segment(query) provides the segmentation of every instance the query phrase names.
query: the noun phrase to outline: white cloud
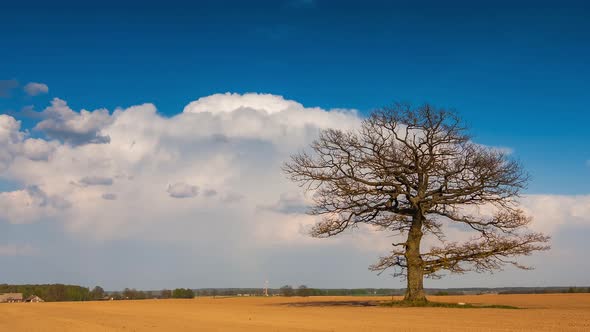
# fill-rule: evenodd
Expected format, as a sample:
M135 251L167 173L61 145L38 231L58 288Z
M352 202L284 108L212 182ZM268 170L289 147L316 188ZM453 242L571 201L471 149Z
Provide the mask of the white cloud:
M72 145L79 145L95 143L96 144L108 143L110 140L109 136L101 134L102 129L111 124L113 120L107 109L101 109L93 111L82 110L78 112L73 111L66 102L58 98L54 98L51 103L51 106L47 107L40 115L45 119L36 125L35 129L44 132L48 137L58 139Z
M0 211L3 211L0 215L0 220L14 224L23 224L36 222L48 218L52 218L57 216L62 217L66 214L66 210L71 207L71 203L61 196L56 194L48 194L38 186L29 186L22 190L7 192L0 192Z
M24 137L24 133L20 132L20 123L13 118L7 115L0 115L0 146L2 147L0 150L0 171L8 166L19 152Z
M86 176L82 178L81 178L79 182L81 184L85 186L111 186L113 183L113 179L109 177L93 176Z
M206 189L205 191L204 189L203 195L206 197L212 197L217 195L217 191L213 189Z
M230 192L223 194L221 197L221 201L227 203L232 203L240 201L244 199L246 197L245 196L239 193L231 192Z
M558 230L561 226L586 226L590 227L590 195L578 195L574 196L558 195L528 195L523 197L521 201L524 210L530 215L534 217L531 228L551 234Z
M42 83L31 82L27 84L26 84L23 89L28 95L32 96L36 96L36 95L48 93L49 89L47 85Z
M117 199L117 195L112 193L105 193L100 196L105 200L115 200Z
M204 112L217 113L222 112L226 113L233 112L239 109L247 109L260 110L270 114L288 110L302 110L305 108L301 104L291 100L286 100L281 96L269 94L247 93L245 94L229 93L217 94L201 98L188 104L184 109L184 113L199 113Z
M278 201L271 204L265 205L261 205L260 208L281 213L288 214L304 214L308 211L311 203L308 199L306 202L305 196L299 193L282 193L279 197Z
M190 185L185 183L179 182L181 183L176 183L172 185L169 185L167 191L171 197L176 198L187 198L194 197L198 195L198 186Z
M22 147L24 155L31 160L36 161L48 161L50 157L55 151L58 146L58 143L54 141L49 142L42 139L37 139L29 138L24 141Z
M20 131L21 123L9 115L0 115L0 148L0 172L8 167L18 155L27 158L31 161L47 161L59 145L57 142L38 139L27 138L27 133Z

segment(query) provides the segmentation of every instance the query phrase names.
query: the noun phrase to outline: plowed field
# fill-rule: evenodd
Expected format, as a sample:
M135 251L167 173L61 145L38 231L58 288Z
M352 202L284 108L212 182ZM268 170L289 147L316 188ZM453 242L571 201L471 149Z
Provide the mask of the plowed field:
M525 308L520 310L507 309L459 308L394 308L369 305L374 301L386 300L390 298L328 297L290 298L279 297L261 298L253 297L231 298L201 298L185 300L164 300L40 303L0 304L0 331L590 331L590 294L551 294L547 295L488 295L429 297L434 301L511 305Z

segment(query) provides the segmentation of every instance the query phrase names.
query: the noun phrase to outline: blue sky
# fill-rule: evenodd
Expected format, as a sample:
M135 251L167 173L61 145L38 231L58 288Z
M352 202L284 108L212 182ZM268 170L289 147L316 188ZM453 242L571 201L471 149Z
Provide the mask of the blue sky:
M111 113L117 108L153 102L161 116L170 118L181 113L187 104L201 97L228 92L244 93L251 92L279 95L309 107L357 109L366 115L370 110L398 101L433 104L456 109L470 126L478 143L512 149L533 177L526 194L588 195L590 186L590 110L590 7L583 1L483 1L356 1L286 0L272 1L115 2L111 1L41 2L31 1L0 4L0 80L16 80L19 84L0 100L0 112L15 116L34 138L44 134L31 129L40 121L18 112L31 104L37 112L47 108L54 97L65 99L73 111L107 108ZM49 93L31 97L21 90L27 82L40 82L49 86ZM17 190L24 182L5 175L0 181L0 191ZM24 236L25 232L5 225L5 229Z
M512 147L534 176L530 192L581 193L590 185L586 160L590 159L587 129L590 67L587 60L590 55L588 7L582 2L532 2L516 5L512 2L492 2L482 5L465 2L434 3L321 1L210 1L160 4L139 2L118 3L106 1L92 3L34 2L3 4L0 13L3 51L0 55L0 72L4 78L22 81L43 81L51 87L52 95L66 98L74 109L127 106L145 102L154 102L162 114L171 115L179 113L184 105L197 97L220 92L266 92L285 96L309 106L354 108L365 111L396 101L427 102L458 109L472 126L477 139L483 143ZM33 101L2 101L3 107L18 108Z

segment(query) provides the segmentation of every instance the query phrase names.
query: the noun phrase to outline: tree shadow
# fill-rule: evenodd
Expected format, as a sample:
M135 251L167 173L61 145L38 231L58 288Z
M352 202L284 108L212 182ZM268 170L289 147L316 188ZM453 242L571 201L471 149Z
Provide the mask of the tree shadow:
M379 301L362 301L321 301L299 302L294 302L284 303L278 304L282 306L295 307L374 307L379 306Z

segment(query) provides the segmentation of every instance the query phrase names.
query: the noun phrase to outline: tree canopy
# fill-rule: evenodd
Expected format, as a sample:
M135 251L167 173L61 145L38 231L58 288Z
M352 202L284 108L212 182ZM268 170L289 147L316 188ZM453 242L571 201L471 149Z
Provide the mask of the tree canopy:
M172 298L194 298L195 295L193 290L192 289L184 288L177 288L172 291Z

